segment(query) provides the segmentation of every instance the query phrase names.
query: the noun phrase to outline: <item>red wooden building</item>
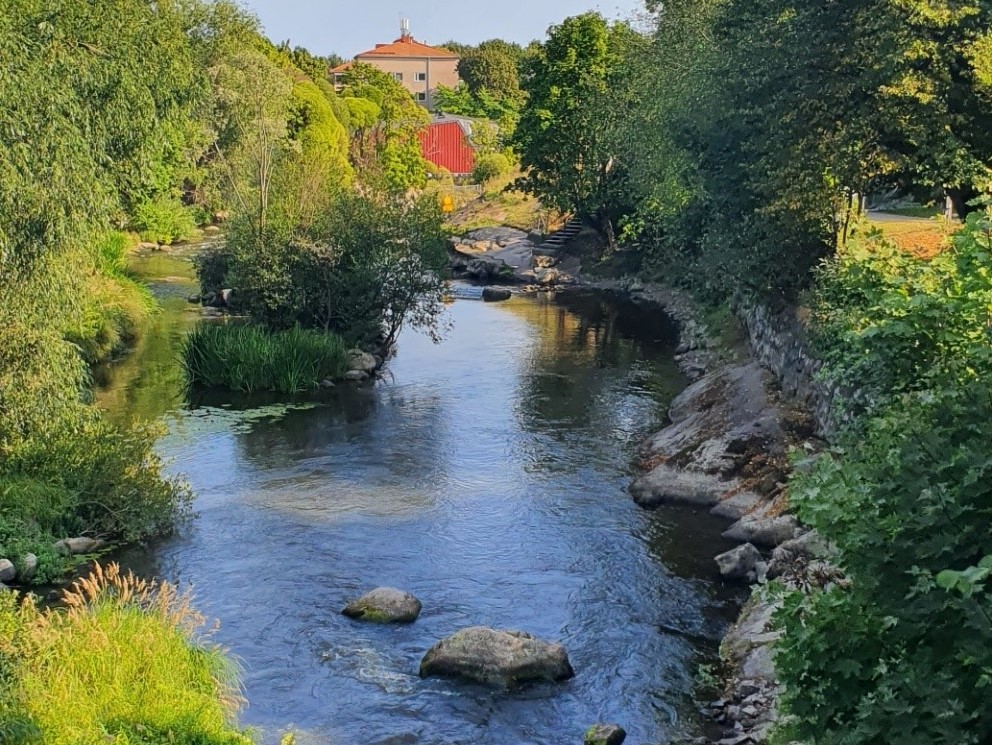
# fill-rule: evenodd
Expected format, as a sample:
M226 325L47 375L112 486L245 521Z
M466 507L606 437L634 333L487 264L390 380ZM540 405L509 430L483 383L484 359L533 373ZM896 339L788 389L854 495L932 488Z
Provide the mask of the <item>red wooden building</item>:
M436 118L419 136L423 157L430 162L449 171L454 175L468 174L472 172L475 162L475 151L471 141L471 121L464 119L449 117Z

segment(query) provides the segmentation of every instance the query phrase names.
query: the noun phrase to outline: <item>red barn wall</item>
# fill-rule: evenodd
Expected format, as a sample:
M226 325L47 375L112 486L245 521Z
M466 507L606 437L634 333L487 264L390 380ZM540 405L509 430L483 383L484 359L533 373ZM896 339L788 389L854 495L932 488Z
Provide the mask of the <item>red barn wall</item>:
M430 162L438 166L446 168L453 174L470 174L474 167L475 153L468 140L461 126L456 122L438 122L431 125L419 135L423 157Z

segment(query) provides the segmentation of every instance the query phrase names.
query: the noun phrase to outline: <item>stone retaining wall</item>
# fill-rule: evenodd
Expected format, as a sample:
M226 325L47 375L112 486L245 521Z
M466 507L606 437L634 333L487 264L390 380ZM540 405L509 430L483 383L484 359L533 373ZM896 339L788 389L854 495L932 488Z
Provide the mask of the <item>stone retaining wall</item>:
M814 417L817 434L827 440L836 433L839 423L834 408L834 402L839 394L838 389L818 380L817 375L822 363L812 353L805 327L795 306L785 306L778 309L752 301L737 300L734 305L735 313L745 327L753 357L774 375L786 395L802 404Z

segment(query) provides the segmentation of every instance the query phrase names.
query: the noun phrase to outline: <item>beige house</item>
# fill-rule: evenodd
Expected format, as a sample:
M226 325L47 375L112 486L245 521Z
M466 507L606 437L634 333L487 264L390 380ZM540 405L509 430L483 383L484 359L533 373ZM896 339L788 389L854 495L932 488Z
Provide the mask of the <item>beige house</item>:
M403 20L400 38L389 44L377 44L375 48L356 55L355 61L372 65L391 75L407 89L419 103L429 109L433 109L433 93L439 85L454 88L460 81L457 71L458 55L447 50L429 46L414 39L410 33L408 22ZM343 85L343 76L352 63L347 63L331 70L335 85L339 90Z

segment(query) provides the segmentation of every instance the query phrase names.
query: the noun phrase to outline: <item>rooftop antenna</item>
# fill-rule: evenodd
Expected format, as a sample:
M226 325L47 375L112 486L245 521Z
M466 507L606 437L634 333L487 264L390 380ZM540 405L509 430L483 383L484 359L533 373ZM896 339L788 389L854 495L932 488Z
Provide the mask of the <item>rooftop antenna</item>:
M405 40L410 38L410 24L409 19L401 18L401 38Z

